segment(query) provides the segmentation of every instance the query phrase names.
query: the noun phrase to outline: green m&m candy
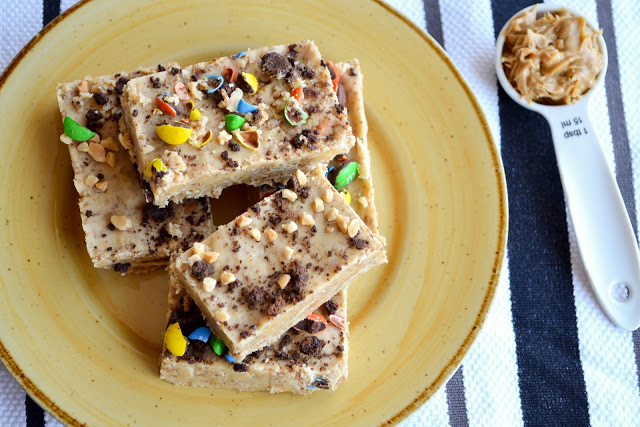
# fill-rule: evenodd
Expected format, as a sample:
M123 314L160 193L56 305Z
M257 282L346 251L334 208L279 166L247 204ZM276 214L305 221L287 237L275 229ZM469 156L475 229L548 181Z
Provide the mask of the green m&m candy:
M223 354L224 348L225 346L222 340L216 336L212 335L212 338L210 342L213 349L216 354L220 356Z
M358 163L353 161L348 161L341 165L337 171L334 186L336 189L340 189L344 187L353 181L358 173Z
M242 117L234 114L227 114L225 117L225 121L226 127L229 132L232 132L242 127L246 120Z
M65 134L74 140L79 141L86 141L92 138L95 134L94 132L82 126L70 117L66 116L63 122L63 126Z

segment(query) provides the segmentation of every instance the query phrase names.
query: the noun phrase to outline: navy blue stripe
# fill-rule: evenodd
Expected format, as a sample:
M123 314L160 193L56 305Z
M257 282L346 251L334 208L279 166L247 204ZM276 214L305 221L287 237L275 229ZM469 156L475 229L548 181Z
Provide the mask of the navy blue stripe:
M451 427L469 427L469 422L467 413L464 383L463 365L460 367L448 382L446 385L447 403L448 407L449 423Z
M34 402L28 394L25 401L26 419L26 427L45 427L44 412L37 403Z
M509 195L509 234L508 247L512 313L516 344L516 351L523 418L525 425L563 425L580 426L589 424L588 404L584 376L579 355L578 338L567 226L563 193L548 125L542 117L518 106L500 88L499 95L502 153ZM491 0L496 35L513 14L531 4L530 0L505 1Z
M440 9L439 4L439 0L423 0L425 15L426 27L428 33L442 46L444 46L443 32L442 25Z
M43 27L45 26L60 14L61 3L60 0L43 0Z

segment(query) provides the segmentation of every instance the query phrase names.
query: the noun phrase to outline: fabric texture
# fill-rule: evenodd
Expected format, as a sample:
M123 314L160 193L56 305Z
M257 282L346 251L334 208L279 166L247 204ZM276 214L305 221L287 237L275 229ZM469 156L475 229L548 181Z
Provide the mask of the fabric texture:
M482 107L503 159L509 195L509 237L507 254L494 302L481 332L457 373L429 401L403 422L403 426L578 425L638 425L640 418L640 393L638 371L640 360L640 332L627 332L613 326L601 310L590 287L566 207L548 125L543 118L516 105L498 86L493 66L495 36L514 13L532 3L521 0L388 0L389 4L407 16L415 25L426 30L444 47L469 84ZM605 83L592 98L589 114L618 183L636 231L640 198L640 80L638 76L640 33L635 17L640 16L640 2L633 0L564 0L564 4L603 29L609 52L609 69ZM74 4L75 0L1 0L0 5L0 72L38 31L62 11ZM62 425L33 402L4 367L0 365L0 426L57 426Z

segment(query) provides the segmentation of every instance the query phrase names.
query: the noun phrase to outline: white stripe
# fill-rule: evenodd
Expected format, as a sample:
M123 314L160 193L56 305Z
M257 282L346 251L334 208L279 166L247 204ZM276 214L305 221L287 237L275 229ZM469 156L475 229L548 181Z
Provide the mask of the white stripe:
M422 1L416 0L388 0L387 3L396 9L403 14L416 25L420 28L424 30L426 27L426 21L424 11L424 5Z
M578 250L574 232L569 222L569 236L580 355L588 399L591 424L595 426L624 425L635 425L640 419L640 400L637 384L638 379L633 350L632 334L614 326L602 311L592 291ZM603 87L591 97L590 116L612 169L614 168L613 147L606 98L606 92ZM563 3L584 16L597 26L597 15L595 0L568 0ZM634 55L637 50L637 43L635 50L627 53ZM625 55L619 52L620 58Z
M469 425L494 425L498 419L502 425L523 426L523 417L520 399L517 366L515 337L512 320L510 291L508 276L508 256L503 266L500 280L492 307L481 332L464 360L465 372L465 388Z
M45 426L47 427L64 427L64 425L47 412L46 411L44 416Z
M435 395L418 410L415 412L401 424L403 427L424 426L432 426L436 427L445 426L449 426L449 421L447 401L445 387L443 386Z
M501 278L492 307L482 330L464 361L465 371L465 391L468 415L470 425L493 425L498 419L506 425L521 425L523 421L518 382L515 339L512 320L507 258L504 264ZM500 146L500 131L497 82L493 65L495 43L492 11L490 0L466 0L441 3L443 34L446 49L474 92L484 112L496 143ZM473 9L473 15L467 12Z
M18 426L25 425L26 421L26 417L25 402L26 394L19 384L13 378L4 365L0 363L0 426Z
M61 6L60 4L61 12L63 12L64 11L79 1L77 0L61 0Z
M35 34L42 29L43 9L43 5L42 0L2 0L0 4L0 40L0 72L4 71L11 61ZM16 28L16 31L11 31L10 28Z

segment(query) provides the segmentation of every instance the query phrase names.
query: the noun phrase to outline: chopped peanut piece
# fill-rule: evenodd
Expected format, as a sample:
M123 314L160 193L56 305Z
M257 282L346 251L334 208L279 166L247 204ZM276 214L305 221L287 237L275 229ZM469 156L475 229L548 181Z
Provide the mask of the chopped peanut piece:
M113 152L108 152L106 155L106 163L114 169L117 163L117 158L115 153Z
M179 225L177 225L171 222L169 222L166 228L169 234L173 236L178 238L182 238L183 236L182 230L180 229Z
M95 184L95 187L102 192L105 192L107 189L108 185L108 181L102 181Z
M310 215L306 213L304 213L301 215L300 222L301 224L307 226L312 226L316 223L315 222L314 218Z
M293 221L291 221L288 223L283 225L283 229L289 233L291 233L295 232L298 228L297 224Z
M324 211L324 205L323 201L319 198L315 198L313 202L312 203L312 208L313 208L315 212L320 212Z
M336 218L336 222L337 224L339 229L343 232L347 232L348 230L349 222L349 218L340 214L338 214Z
M286 246L283 251L284 258L288 260L291 258L294 252L294 251L291 247L287 246Z
M257 242L259 242L261 239L261 235L260 231L255 228L253 228L249 231L249 235Z
M117 136L121 144L124 148L128 150L132 150L133 148L131 137L129 133L121 133Z
M78 151L83 152L88 152L89 150L89 146L87 142L86 141L78 144L77 149Z
M270 229L265 230L265 234L269 240L273 241L277 239L277 234L274 230L269 228Z
M326 216L327 221L329 221L330 222L335 220L338 214L338 211L334 206L327 211L325 218Z
M250 224L250 223L254 220L250 218L245 216L246 215L242 215L236 220L236 224L240 227L244 227Z
M358 199L358 203L364 207L364 208L368 207L369 204L367 198L363 196Z
M288 274L282 274L284 275L280 276L277 282L280 288L283 289L286 287L289 282L291 278L292 277Z
M100 135L97 133L87 141L97 143L101 142L100 141Z
M307 177L306 176L302 171L298 169L295 174L299 184L303 186L306 185L307 181Z
M189 264L192 265L196 262L201 261L202 261L202 257L198 254L192 254L188 259Z
M332 201L333 199L333 193L330 189L326 189L324 194L323 195L323 200L328 203Z
M223 323L227 321L230 317L228 313L226 311L220 310L221 311L216 311L213 315L214 319L218 322Z
M349 237L353 238L354 237L358 234L360 228L360 224L358 220L356 219L352 219L347 228L348 233Z
M123 215L113 215L110 219L111 223L118 229L122 231L129 230L132 226L132 220L127 217Z
M211 251L209 252L204 252L202 255L202 259L207 262L210 263L215 262L218 258L220 253Z
M234 275L233 274L226 271L223 271L220 276L220 282L225 285L235 281L236 279Z
M60 139L64 144L69 145L73 143L74 141L74 140L65 134L61 134ZM80 143L79 145L81 145Z
M293 202L297 199L297 194L294 192L288 189L283 189L282 192L282 197L283 197Z
M142 148L141 150L143 154L148 154L154 151L155 149L155 147L151 144L145 144Z
M79 93L84 93L88 92L88 83L86 80L82 80L80 84L78 84L78 89Z
M108 137L100 141L100 143L106 150L114 152L120 151L119 150L118 144L114 141L112 137Z
M205 245L199 242L195 242L193 245L193 250L195 254L202 255L205 251Z
M203 280L203 289L207 292L212 292L215 287L217 283L218 282L214 279L210 277L205 277Z
M224 145L225 144L232 139L232 136L226 130L222 130L218 135L217 140L220 145ZM224 122L221 123L224 125Z
M89 143L88 153L95 161L100 162L105 162L106 160L106 152L104 148L101 144L97 143L91 143L90 145Z
M96 176L91 174L86 177L84 181L85 185L89 186L87 187L93 187L97 182L98 184L99 180Z

